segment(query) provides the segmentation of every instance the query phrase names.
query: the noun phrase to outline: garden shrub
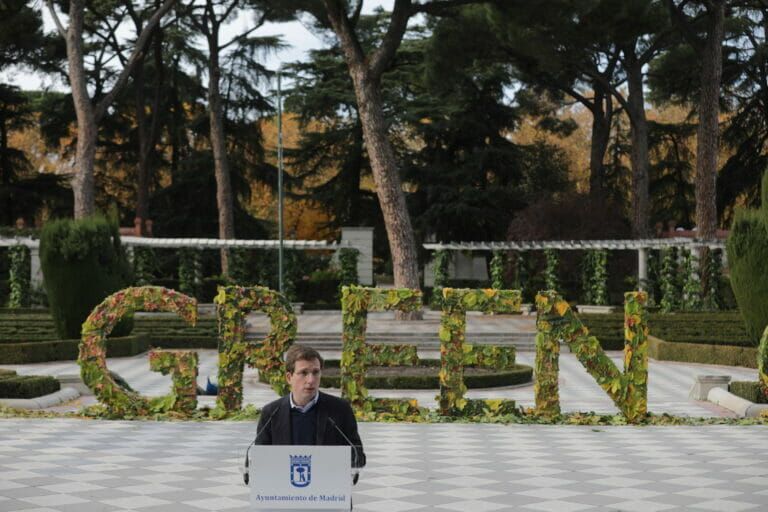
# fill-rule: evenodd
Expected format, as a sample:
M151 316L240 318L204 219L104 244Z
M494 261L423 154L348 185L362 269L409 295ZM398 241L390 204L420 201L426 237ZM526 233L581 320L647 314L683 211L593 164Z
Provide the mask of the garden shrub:
M706 253L706 258L704 268L707 289L703 301L703 308L712 311L721 309L723 305L723 298L721 292L721 284L723 279L722 270L722 254L720 250L710 248Z
M430 304L435 307L440 307L442 296L442 288L448 286L449 276L449 272L450 252L444 249L435 251L433 258L433 262L434 282L432 292L430 298Z
M505 259L505 253L501 250L494 250L490 264L491 288L496 289L504 289Z
M43 229L40 244L40 254L45 286L58 336L63 339L80 338L82 324L96 305L111 293L124 288L132 282L130 266L120 242L117 226L102 217L95 216L80 220L62 219L48 222ZM132 319L128 316L115 331L116 336L128 334L132 327Z
M659 284L661 293L660 306L662 312L670 312L678 308L680 304L680 293L678 283L677 249L673 248L666 248L661 250L661 259L662 259Z
M136 286L145 286L152 285L158 265L154 250L150 247L137 246L133 248L133 263L135 283Z
M200 255L200 251L188 248L184 248L179 251L179 265L178 270L179 286L179 290L183 293L192 297L199 297L202 279L202 265ZM232 251L230 254L236 262L241 257L237 251Z
M701 282L699 274L699 263L693 251L687 249L682 251L683 257L682 273L684 281L683 287L681 309L684 311L698 311L702 309L702 302L701 298L702 294Z
M607 250L601 249L599 250L590 250L586 251L582 264L582 286L585 304L596 305L608 305L607 280L608 276L607 271Z
M417 375L403 375L380 374L383 368L375 367L368 367L366 375L366 385L372 389L436 389L440 387L439 373L441 361L437 359L420 359L418 366L424 371ZM525 365L514 364L505 370L486 370L485 372L469 373L464 373L464 383L468 389L477 388L487 388L516 385L530 382L533 374L533 368ZM340 388L340 375L337 369L339 361L325 361L321 381L321 387ZM403 369L411 367L399 367Z
M757 349L750 346L740 346L718 345L698 343L671 342L651 336L649 340L648 356L658 360L674 361L707 364L711 364L757 368Z
M545 249L544 252L546 262L544 272L544 284L546 289L551 290L560 290L560 282L558 274L559 258L557 251L554 249Z
M13 371L3 371L0 375L0 398L11 399L27 399L34 398L50 394L60 390L60 383L55 377L48 376L18 375Z
M730 268L731 284L738 305L745 322L749 336L757 343L768 322L768 287L768 274L765 270L766 261L768 261L768 173L764 173L761 186L761 206L757 209L740 209L736 211L733 223L726 243L728 262Z
M768 398L762 390L760 381L732 381L729 386L729 392L751 402L762 404L768 403Z

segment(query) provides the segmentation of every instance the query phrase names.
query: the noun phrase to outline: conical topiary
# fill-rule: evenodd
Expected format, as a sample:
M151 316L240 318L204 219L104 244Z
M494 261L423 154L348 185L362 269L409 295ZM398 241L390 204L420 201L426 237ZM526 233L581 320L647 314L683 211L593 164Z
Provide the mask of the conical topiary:
M748 333L756 346L768 322L768 273L765 268L768 261L768 173L764 173L761 185L761 206L757 209L743 209L737 210L727 242L727 254L731 277L731 285Z
M130 265L122 248L117 226L102 217L95 216L80 220L62 219L49 222L43 227L40 244L40 256L45 288L58 335L64 339L77 339L81 337L81 326L96 305L112 293L129 286L132 280ZM116 326L112 334L116 336L129 334L132 327L132 319L127 319Z

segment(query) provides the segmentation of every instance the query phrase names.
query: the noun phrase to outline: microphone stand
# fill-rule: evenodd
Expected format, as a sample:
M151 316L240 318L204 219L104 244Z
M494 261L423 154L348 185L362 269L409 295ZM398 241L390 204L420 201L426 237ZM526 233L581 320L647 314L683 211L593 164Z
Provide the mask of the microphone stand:
M356 466L359 462L359 455L357 446L353 443L351 441L348 437L332 418L328 415L328 419L335 428L341 435L344 439L351 447L353 451L354 459L352 471L352 479L353 485L356 485L359 479L359 467Z
M273 418L276 414L280 408L276 408L270 416L263 426L257 433L253 441L247 446L245 457L243 471L243 480L245 485L249 485L249 452L251 447L255 445L259 437L266 429L270 424Z

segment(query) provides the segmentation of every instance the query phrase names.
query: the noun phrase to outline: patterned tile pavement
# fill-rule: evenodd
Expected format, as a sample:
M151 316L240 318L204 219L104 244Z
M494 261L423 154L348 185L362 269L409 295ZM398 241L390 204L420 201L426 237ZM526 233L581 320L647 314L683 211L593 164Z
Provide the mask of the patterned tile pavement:
M768 430L764 427L585 427L442 424L425 425L363 423L360 427L370 461L355 492L355 509L382 512L416 510L644 511L681 510L708 511L768 510ZM0 511L139 511L249 510L248 495L239 474L243 451L254 434L253 423L163 423L45 419L0 419ZM710 403L690 401L687 396L696 374L727 374L735 380L756 380L756 370L738 368L650 361L649 408L652 412L699 416L728 416L729 412ZM560 394L562 410L616 413L616 408L570 352L562 351L560 363ZM171 378L149 371L146 353L135 357L108 359L108 365L144 395L167 394ZM530 331L531 318L469 317L469 332ZM469 397L513 398L524 406L533 406L533 385L469 391ZM244 401L260 407L275 397L269 388L257 382L255 370L246 369ZM2 365L25 374L78 374L76 362L54 362L22 366ZM301 315L299 328L312 332L335 332L340 317ZM418 398L422 405L434 407L436 390L374 390L372 395ZM217 352L200 349L200 385L216 374ZM369 332L386 332L394 324L386 315L372 315ZM84 397L57 409L74 409L93 401L93 397ZM519 352L518 362L533 365L534 352ZM608 353L619 367L623 366L621 351ZM420 357L438 357L436 352L420 351ZM215 397L200 397L201 404L212 404ZM431 330L437 327L426 322L419 329ZM326 352L325 357L338 357L340 353Z
M764 427L709 426L705 427L587 427L461 424L396 424L362 423L361 432L370 461L354 491L355 510L389 512L414 510L493 511L719 511L768 510L768 430ZM50 419L0 419L0 511L54 512L139 511L248 511L248 489L241 483L240 468L244 450L254 433L254 423L167 423Z

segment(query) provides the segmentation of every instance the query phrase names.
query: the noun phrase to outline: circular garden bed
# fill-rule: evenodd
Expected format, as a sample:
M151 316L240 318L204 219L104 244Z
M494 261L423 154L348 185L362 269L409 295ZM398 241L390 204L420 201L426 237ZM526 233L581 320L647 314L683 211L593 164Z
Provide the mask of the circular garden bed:
M421 359L419 366L395 366L391 367L371 366L366 369L365 386L370 389L439 389L439 383L440 359ZM531 382L533 371L532 367L524 365L516 364L513 368L505 370L498 370L468 367L464 367L464 383L469 388L485 388L509 386ZM340 388L340 369L338 360L326 360L324 364L321 382L321 387ZM265 382L259 375L260 381Z

